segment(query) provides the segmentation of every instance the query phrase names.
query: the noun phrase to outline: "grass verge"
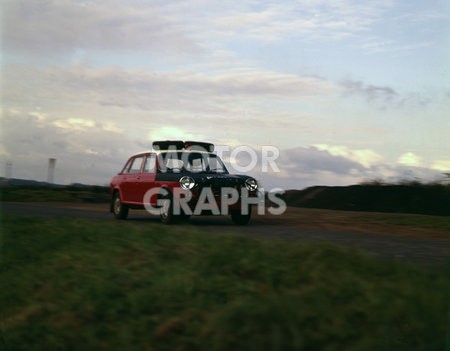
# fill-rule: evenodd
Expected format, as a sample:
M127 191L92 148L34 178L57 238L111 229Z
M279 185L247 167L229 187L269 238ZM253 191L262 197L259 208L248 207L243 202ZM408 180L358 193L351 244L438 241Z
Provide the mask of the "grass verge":
M155 225L146 227L128 223L4 216L2 227L2 251L0 277L3 286L0 290L0 348L7 350L78 350L95 349L122 350L431 350L444 350L448 325L449 289L448 270L441 268L431 271L397 262L376 259L358 251L326 244L308 243L289 243L273 240L259 240L237 235L210 235L180 228Z
M450 217L409 214L377 213L318 209L288 207L285 213L278 216L267 214L263 216L254 216L254 221L260 223L303 228L323 229L327 230L342 231L410 237L429 239L450 240Z
M420 228L440 229L450 231L450 217L432 216L422 215L400 214L366 214L364 215L358 215L354 217L355 220L359 219L366 220L370 222L381 223L400 226L408 226Z

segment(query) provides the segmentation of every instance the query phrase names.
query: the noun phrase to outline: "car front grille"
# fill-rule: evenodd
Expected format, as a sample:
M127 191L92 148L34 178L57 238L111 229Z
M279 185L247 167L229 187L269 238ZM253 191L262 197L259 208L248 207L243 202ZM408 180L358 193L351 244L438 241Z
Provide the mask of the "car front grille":
M221 192L223 188L232 188L236 189L240 192L242 185L239 179L229 178L224 178L218 178L206 179L198 183L198 190L199 194L204 188L210 188L215 196L220 196Z

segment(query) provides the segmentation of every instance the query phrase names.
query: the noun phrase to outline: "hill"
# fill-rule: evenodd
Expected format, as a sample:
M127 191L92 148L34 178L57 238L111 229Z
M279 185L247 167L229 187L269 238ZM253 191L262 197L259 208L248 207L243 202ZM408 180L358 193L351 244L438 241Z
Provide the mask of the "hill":
M314 186L303 190L289 190L280 196L286 202L288 206L325 209L376 212L405 213L450 216L450 185L412 183L410 184L399 184L385 185L379 184L357 185L341 187Z
M17 179L8 179L0 178L1 187L0 188L0 197L2 201L26 202L72 202L95 203L108 203L110 199L109 187L105 186L83 185L85 184L76 183L69 185L53 184L31 180Z

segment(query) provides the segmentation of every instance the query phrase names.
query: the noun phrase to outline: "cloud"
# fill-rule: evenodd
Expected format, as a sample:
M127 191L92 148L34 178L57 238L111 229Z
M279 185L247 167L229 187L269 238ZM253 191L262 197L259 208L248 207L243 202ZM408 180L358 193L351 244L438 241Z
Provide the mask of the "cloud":
M183 128L173 127L166 127L151 129L140 135L133 135L116 129L113 123L106 127L104 122L74 117L64 120L47 112L44 120L34 113L25 113L16 109L12 113L7 110L3 112L1 120L3 137L0 146L0 157L3 164L7 161L12 161L12 177L46 180L48 157L56 158L56 182L63 183L81 182L89 184L107 184L112 176L121 168L130 155L151 148L150 140L173 137L184 139L189 138L212 141L219 145L239 144L239 141L220 137L213 137L187 132ZM377 153L369 149L356 150L343 146L324 145L281 149L279 158L275 161L280 171L276 172L270 169L268 173L262 172L261 151L257 144L252 147L257 152L258 158L257 167L247 173L258 179L267 190L275 187L299 189L314 185L345 185L354 184L367 180L381 178L388 181L397 181L403 179L418 179L430 180L437 179L446 163L442 161L436 161L433 165L433 169L418 166L417 162L406 162L406 164L389 164L380 159ZM240 153L237 161L241 166L249 163L248 154ZM230 166L229 158L225 157L225 162ZM409 155L409 160L414 159L413 155ZM402 160L407 160L406 155Z
M399 163L403 165L410 166L421 166L423 165L421 157L411 152L408 152L403 154L399 157L398 162Z
M255 153L258 155L258 160L255 168L247 173L260 181L266 190L278 187L285 189L293 188L298 189L314 185L343 185L354 184L363 179L366 171L364 166L359 163L339 155L333 155L325 150L320 150L316 147L311 146L307 147L299 147L281 150L278 158L274 161L281 172L277 172L269 167L268 172L262 172L261 148L254 148ZM237 155L235 162L242 166L250 165L250 157L248 153L242 152ZM230 162L230 158L226 157L224 159L227 164L231 165L231 172L237 172L233 168L234 163Z
M47 56L70 55L75 54L78 50L111 51L119 50L125 52L130 50L151 53L155 50L167 53L188 54L196 54L202 51L201 47L189 37L175 21L161 14L157 6L117 1L81 1L57 0L9 0L3 6L5 13L3 17L4 49L11 52L36 56Z
M12 155L8 152L3 144L0 144L0 156L4 157L5 158L10 158L11 156Z
M450 172L450 160L437 160L432 164L431 168L436 170L446 172Z
M387 86L378 86L370 84L366 84L361 81L347 80L343 80L341 83L344 88L346 94L356 94L365 97L366 101L369 102L379 103L383 105L388 104L399 101L399 93L391 87Z
M110 0L93 1L47 0L7 0L3 7L5 13L3 27L4 48L8 52L35 57L54 58L58 56L88 55L93 52L120 52L124 54L138 52L153 56L160 54L176 54L176 56L197 56L207 54L207 48L212 40L222 48L229 41L255 40L261 42L270 42L296 38L306 41L334 41L357 36L370 30L394 4L388 0L372 3L364 3L342 0L331 3L323 0L295 2L265 2L243 1L227 3L217 0L206 1L194 0L187 2L164 1L150 2Z
M386 39L375 37L367 37L369 38L364 38L363 42L355 47L362 49L368 53L373 54L389 52L393 53L403 51L412 51L425 48L431 47L437 43L430 41L424 41L412 43L405 44L394 40Z
M375 152L369 149L355 150L345 146L317 145L316 146L302 147L280 150L280 156L275 162L281 172L274 172L270 168L268 172L262 172L261 161L261 151L256 148L255 152L259 155L257 166L248 173L260 181L266 190L278 187L285 189L300 189L317 185L327 185L342 186L355 184L376 179L380 179L393 183L408 180L434 181L440 179L441 172L424 166L420 163L408 164L397 163L392 164L385 161ZM251 162L248 154L241 153L237 161L241 167L247 165ZM226 162L230 161L225 158Z
M361 96L369 103L383 109L390 107L400 108L408 105L414 107L424 107L434 101L436 101L441 98L436 94L428 93L428 94L416 92L408 92L400 93L392 87L388 86L379 86L366 83L360 80L355 80L345 79L340 82L340 84L343 89L343 95L352 96L350 95Z
M175 127L167 126L153 129L148 133L148 138L153 141L162 140L204 140L208 138L204 135L198 134L193 134L185 131L185 130Z
M108 131L104 124L82 119L71 119L63 120L48 114L45 119L40 119L34 112L26 113L16 110L14 115L8 111L4 112L1 119L2 131L2 143L0 147L0 155L2 159L2 163L8 160L12 163L12 177L46 180L46 166L49 157L57 158L56 171L56 181L60 183L82 182L90 184L107 184L111 176L116 173L131 153L140 149L136 141L123 134L118 135L118 131Z
M301 147L286 150L281 154L280 159L281 166L290 173L297 174L312 174L318 171L325 171L342 175L350 173L351 170L358 170L362 171L364 167L361 164L341 155L334 155L327 151L312 146L307 148Z
M52 66L40 68L21 64L5 66L4 75L4 93L2 97L5 108L25 111L29 114L51 122L55 127L69 129L84 129L101 128L108 132L120 132L142 141L142 149L149 149L149 133L160 133L153 138L160 139L165 135L174 135L161 128L176 128L198 139L216 140L231 139L246 143L271 142L278 142L278 135L293 135L298 128L305 132L318 117L300 109L280 111L276 104L289 106L333 95L337 87L324 80L296 75L242 68L211 72L207 74L189 70L165 70L125 69L114 66L93 68L86 64L79 63L68 66ZM269 138L266 130L272 131Z
M124 129L120 128L116 125L116 123L109 121L104 122L100 123L102 129L107 132L111 132L119 134L123 134L124 133Z
M345 146L332 146L325 144L318 144L313 145L320 150L328 151L331 155L336 156L341 156L351 160L357 162L367 168L378 163L382 162L383 157L372 150L368 149L353 150Z
M230 70L225 73L220 72L208 75L187 70L163 71L149 71L141 69L124 69L114 66L98 68L91 68L84 64L75 64L70 66L53 66L42 69L17 65L8 66L4 76L5 91L4 99L20 104L25 96L37 105L41 105L43 101L78 101L104 106L131 107L147 110L174 110L196 112L217 112L244 99L260 99L297 100L334 92L338 87L320 79L276 72L245 69Z
M393 5L390 1L380 1L376 3L358 3L346 1L329 2L321 0L318 1L286 2L281 3L271 2L261 2L257 4L251 1L243 1L226 8L214 6L208 8L207 26L211 29L203 34L206 36L213 35L217 38L253 39L265 42L278 41L293 38L300 38L306 41L321 40L339 40L357 35L370 29L373 24L382 18L383 13Z
M95 123L94 122L89 120L79 119L70 118L66 120L56 120L52 122L53 125L60 128L72 130L79 130L84 131L88 128L90 128L94 127Z

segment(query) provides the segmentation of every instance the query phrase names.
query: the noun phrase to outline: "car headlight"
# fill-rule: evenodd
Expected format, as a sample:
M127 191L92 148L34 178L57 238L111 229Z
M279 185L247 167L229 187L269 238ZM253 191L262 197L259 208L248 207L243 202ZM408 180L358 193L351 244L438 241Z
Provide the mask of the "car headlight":
M247 178L245 182L245 187L246 185L247 190L252 191L256 190L258 186L257 182L256 180L252 178Z
M188 190L193 188L195 184L195 180L188 176L183 176L180 180L179 182L182 189Z

